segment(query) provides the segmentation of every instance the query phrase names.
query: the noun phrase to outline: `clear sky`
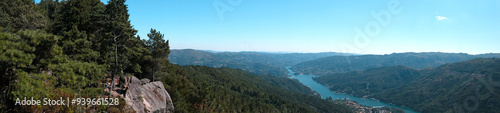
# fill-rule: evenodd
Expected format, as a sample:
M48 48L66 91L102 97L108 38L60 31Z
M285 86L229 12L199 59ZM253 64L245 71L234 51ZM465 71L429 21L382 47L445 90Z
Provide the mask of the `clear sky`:
M161 31L170 42L171 49L187 49L185 48L221 51L249 51L290 52L347 52L369 54L389 54L395 52L460 52L473 54L484 53L500 53L500 0L366 0L220 0L128 0L130 19L141 38L146 38L151 28Z

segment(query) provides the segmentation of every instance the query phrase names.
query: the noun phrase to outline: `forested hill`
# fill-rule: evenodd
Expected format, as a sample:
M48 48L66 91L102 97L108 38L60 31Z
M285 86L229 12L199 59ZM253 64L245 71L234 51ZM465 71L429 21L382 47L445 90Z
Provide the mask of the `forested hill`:
M1 0L0 5L0 71L2 75L0 79L0 112L107 112L125 112L126 106L123 97L116 106L95 105L82 106L78 105L58 106L28 105L15 105L16 100L31 97L36 100L62 98L74 99L79 98L97 99L112 96L104 91L106 86L115 86L115 81L105 86L106 82L111 82L111 78L119 76L136 76L140 78L148 78L154 81L167 75L167 71L169 48L168 42L160 32L152 28L146 39L142 39L136 35L137 31L132 26L129 19L128 8L124 0L110 0L105 4L98 0L65 0L59 1L43 0L36 4L31 0Z
M340 73L352 71L357 71L384 66L394 66L401 65L413 68L421 69L424 68L437 66L448 63L452 63L469 60L475 58L483 58L500 57L500 54L487 54L471 55L463 53L451 53L429 52L423 53L397 53L382 55L371 55L349 56L332 56L318 59L310 61L303 62L296 65L292 66L292 70L296 71L298 73L318 75L325 75L335 73Z
M268 76L265 79L260 76L238 69L233 69L224 67L220 68L214 68L203 66L183 66L173 65L169 71L169 76L163 78L167 91L170 92L177 112L313 112L336 113L352 112L352 110L343 105L339 105L312 95L294 92L278 87L272 84L279 83L284 83L290 86L294 86L301 83L295 82L279 82L279 80L272 83L268 82L269 80L286 79L286 78L274 76Z
M360 97L367 96L371 96L375 92L382 92L412 81L421 76L422 75L422 71L404 66L383 66L385 67L373 68L362 71L355 71L344 73L337 73L314 78L313 79L318 82L322 84L326 84L332 90L337 92L341 92L355 95Z
M386 67L375 68L362 71L335 74L322 76L313 79L328 86L331 90L359 96L364 96L373 97L382 101L410 107L416 111L425 112L498 112L500 104L500 59L496 58L479 58L456 63L442 65L435 68L419 70L402 66Z
M153 29L143 39L136 35L137 32L130 23L128 9L125 0L109 0L106 5L98 0L65 0L59 1L43 0L36 4L31 0L1 0L0 5L0 75L0 112L131 112L123 97L110 93L105 93L105 88L115 90L128 90L126 89L116 88L112 78L127 76L135 76L141 79L148 78L152 81L161 81L171 96L176 112L318 112L351 112L352 110L343 105L339 105L312 95L311 90L304 86L299 85L299 81L273 76L258 76L245 71L227 68L214 68L202 66L180 66L170 64L168 59L170 51L169 42L160 31ZM78 98L85 98L92 101L111 97L119 99L118 105L99 105L87 102L87 105L15 105L16 101L31 97L35 100L67 98L70 100ZM280 84L288 86L299 86L301 87L279 87L272 84ZM120 84L125 80L119 79Z
M204 51L189 49L181 49L179 50L172 50L169 58L171 63L182 65L202 65L212 67L227 67L235 69L242 69L256 74L263 75L270 74L274 75L283 76L287 74L286 66L294 65L301 62L312 60L329 56L344 55L353 55L351 54L337 53L333 52L315 53L285 53L281 54L275 53L253 52L218 52L216 53Z

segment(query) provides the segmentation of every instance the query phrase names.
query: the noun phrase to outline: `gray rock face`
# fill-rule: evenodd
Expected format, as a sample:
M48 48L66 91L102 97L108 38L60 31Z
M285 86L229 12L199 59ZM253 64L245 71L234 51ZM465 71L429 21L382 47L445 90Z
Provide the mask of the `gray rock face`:
M150 80L146 78L142 78L144 79L141 79L142 84L145 84L150 82Z
M145 85L141 85L142 81L137 78L133 76L130 81L130 84L128 84L128 88L125 95L125 100L128 106L129 106L134 110L139 113L143 113L145 112L152 113L150 112L159 113L170 113L174 112L174 108L173 103L170 97L170 96L164 87L162 82L158 81L144 84Z

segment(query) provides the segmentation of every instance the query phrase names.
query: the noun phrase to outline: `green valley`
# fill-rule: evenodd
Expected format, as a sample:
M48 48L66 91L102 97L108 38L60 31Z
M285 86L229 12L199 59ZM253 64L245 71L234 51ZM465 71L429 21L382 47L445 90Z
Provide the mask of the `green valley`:
M460 1L446 0L442 1L398 0L376 1L323 0L317 1L295 0L290 1L270 0L202 0L196 1L176 0L0 0L0 113L88 113L136 113L371 113L413 113L417 112L432 113L452 113L471 112L488 113L500 111L500 52L499 39L500 1L491 0L479 1ZM48 104L38 104L50 100Z
M238 70L227 68L214 68L203 66L178 66L174 65L171 69L170 75L164 78L166 88L169 92L173 92L172 95L177 112L322 112L326 113L337 112L352 112L352 109L342 105L335 104L329 101L321 99L309 92L295 92L280 88L273 84L286 82L279 82L269 83L267 80L276 81L281 79L274 76L268 76L264 79L258 76L242 70ZM296 82L291 82L284 85L293 86L297 86ZM303 89L295 89L299 91ZM307 88L308 91L312 90Z
M339 112L355 112L352 108L340 103L322 99L309 88L303 85L299 81L277 76L287 74L281 70L286 65L293 64L312 59L341 54L335 53L301 54L273 54L248 52L215 54L192 50L176 50L170 51L170 45L164 34L152 28L145 39L137 35L137 30L130 24L128 7L124 0L111 0L105 4L97 0L42 1L36 4L30 0L9 0L0 2L0 64L1 81L0 112L189 112L320 112L324 113ZM88 100L92 99L92 104L80 105L19 105L18 99L33 98L37 100L63 98L70 100L84 98ZM95 99L116 99L116 105L100 105L95 103ZM169 57L174 62L185 66L170 64ZM204 60L198 64L194 60ZM203 53L209 55L200 55L195 52ZM210 66L193 66L193 65L212 65ZM165 109L166 104L171 107ZM242 69L232 69L227 67L238 68ZM147 90L151 93L144 94ZM159 84L164 86L154 86Z
M202 65L212 67L227 67L237 69L242 69L256 74L263 75L270 74L280 76L284 76L287 74L287 70L283 67L287 66L292 65L306 61L313 60L319 58L330 56L338 56L351 55L353 54L343 53L328 52L320 53L275 53L253 52L218 52L216 53L204 51L189 49L184 49L182 50L172 50L172 54L169 58L172 63L182 65Z
M487 54L471 55L463 53L448 53L432 52L416 53L411 52L407 53L397 53L382 55L371 55L349 56L334 56L316 59L317 60L308 61L297 64L291 68L298 73L320 75L325 75L335 73L340 73L352 71L361 71L366 69L379 67L386 66L394 66L401 65L413 68L420 69L437 66L448 63L453 63L468 60L475 58L483 58L500 57L500 54L494 53Z
M498 110L500 95L500 64L500 59L494 58L479 58L456 63L442 65L434 68L426 69L416 69L403 66L373 68L368 70L333 74L315 78L315 80L328 86L332 90L338 92L343 92L358 96L366 96L370 98L375 98L385 102L390 102L397 105L401 105L409 107L421 112L495 112Z

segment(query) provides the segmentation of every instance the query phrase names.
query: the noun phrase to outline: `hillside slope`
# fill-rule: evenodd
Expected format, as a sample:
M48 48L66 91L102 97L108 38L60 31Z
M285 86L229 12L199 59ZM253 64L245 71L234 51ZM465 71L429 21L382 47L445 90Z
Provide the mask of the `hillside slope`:
M398 105L407 106L421 112L496 112L500 110L500 79L500 59L492 58L478 58L472 60L444 65L431 69L418 70L400 66L392 67L386 67L371 69L365 71L344 73L340 74L334 74L315 78L315 80L330 87L330 90L342 92L359 96L364 96L373 97L385 102L390 102Z
M433 67L441 65L448 63L452 63L469 60L475 58L483 58L500 57L500 54L488 54L472 55L461 53L450 53L430 52L425 53L395 53L387 55L372 55L350 56L332 56L304 62L297 64L291 68L298 73L310 74L317 75L325 75L335 73L340 73L352 71L359 71L371 68L386 66L394 66L401 65L413 68L422 69L422 68Z
M333 102L321 99L315 96L294 92L278 87L267 81L273 79L264 79L257 75L252 74L246 71L227 68L214 68L203 66L181 66L175 65L169 68L169 75L161 79L164 82L166 90L171 93L176 112L323 112L327 113L338 112L352 112L352 109L346 107L346 106L333 103ZM277 77L275 76L266 76L269 77Z
M287 70L284 68L285 66L294 65L301 62L312 60L329 56L342 55L349 55L351 54L337 53L333 52L317 53L289 53L279 54L275 53L253 52L220 52L216 53L204 51L189 49L183 49L179 50L171 50L169 58L170 62L175 64L184 65L201 65L211 67L227 67L235 69L242 69L256 74L263 75L269 74L281 76L285 76L287 74Z
M403 66L394 66L390 67L383 67L368 69L364 71L356 71L344 73L337 73L330 75L313 78L317 82L328 85L330 90L333 90L337 92L341 92L350 94L355 95L360 97L365 96L372 96L374 93L392 89L393 88L412 81L422 75L422 71L407 67Z

